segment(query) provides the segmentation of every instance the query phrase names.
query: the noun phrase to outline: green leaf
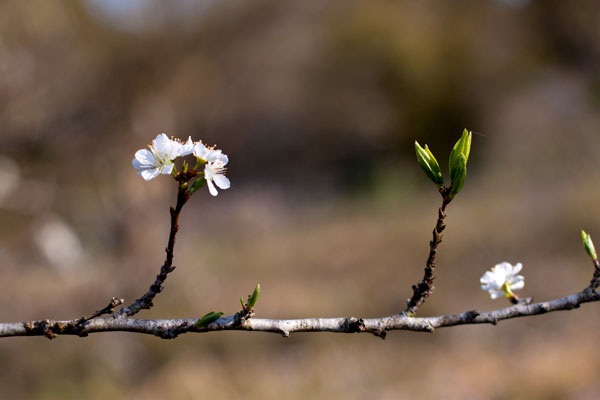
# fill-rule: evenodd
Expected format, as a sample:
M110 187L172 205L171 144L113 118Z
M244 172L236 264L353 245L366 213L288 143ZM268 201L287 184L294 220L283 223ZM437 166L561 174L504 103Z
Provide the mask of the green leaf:
M252 294L248 299L247 307L249 311L250 310L255 306L259 297L261 289L260 288L260 284L257 284Z
M449 160L449 164L451 180L454 183L456 176L458 172L458 166L459 158L462 154L465 158L465 165L468 160L470 153L471 144L472 136L471 132L464 129L461 138L457 141L452 150L450 154Z
M246 306L242 297L240 297L240 299L241 305L244 310L246 309Z
M465 156L463 154L459 154L458 160L456 168L455 177L452 182L452 189L450 195L450 199L454 198L456 194L458 194L464 185L467 175L467 170L466 165L467 161Z
M220 318L224 313L222 312L209 312L199 319L198 319L194 325L195 329L196 328L204 327L214 322Z
M421 147L419 143L415 140L415 149L418 163L422 169L432 182L439 187L443 186L443 179L442 175L441 170L437 161L432 153L429 149L427 145L425 145L425 148Z
M192 184L189 190L190 194L191 194L203 187L206 183L206 181L204 177L198 177Z
M584 247L589 256L594 260L597 260L597 255L591 236L584 231L582 229L581 234L581 235L583 242Z

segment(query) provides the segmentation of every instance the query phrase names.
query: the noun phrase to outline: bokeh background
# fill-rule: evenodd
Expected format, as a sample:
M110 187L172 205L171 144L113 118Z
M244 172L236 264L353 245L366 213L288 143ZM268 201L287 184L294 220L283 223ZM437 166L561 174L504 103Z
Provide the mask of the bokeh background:
M152 310L138 314L143 318L198 317L211 310L233 313L258 281L263 285L257 316L277 318L390 315L403 310L412 285L421 277L440 198L415 162L413 140L429 144L445 170L449 151L464 127L475 131L467 184L448 211L446 236L439 253L437 290L421 310L421 316L504 307L479 288L479 277L498 261L523 262L526 286L522 294L540 300L569 295L587 286L593 269L582 247L579 230L584 228L600 241L600 73L600 3L596 1L525 0L435 1L231 0L98 0L58 1L0 1L0 214L1 320L72 319L102 307L113 295L132 300L146 291L162 263L168 230L168 207L174 202L175 187L167 176L145 183L130 166L133 154L161 132L184 139L191 136L222 148L230 157L231 188L214 198L201 191L184 210L173 272ZM439 330L433 334L391 331L386 341L368 335L296 334L287 339L271 334L229 332L182 336L172 341L126 333L99 334L86 337L0 339L1 399L190 399L308 399L594 399L600 389L599 308L593 304L574 311L503 322L497 326L470 326Z

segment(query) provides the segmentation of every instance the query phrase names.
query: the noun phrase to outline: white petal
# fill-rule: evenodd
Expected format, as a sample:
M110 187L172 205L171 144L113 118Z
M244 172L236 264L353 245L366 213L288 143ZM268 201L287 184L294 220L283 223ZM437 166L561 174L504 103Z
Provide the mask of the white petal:
M228 163L228 156L224 154L221 154L219 158L219 161L221 161L223 166L227 165Z
M503 262L498 264L494 267L494 270L498 273L503 273L505 277L506 276L510 275L511 272L513 268L511 264L507 262Z
M226 165L228 161L228 159L226 155L222 154L222 151L217 149L218 150L210 150L209 148L209 152L206 159L209 162L220 162L224 165Z
M135 159L139 160L140 166L151 166L155 165L155 158L154 156L149 150L145 149L139 149L135 154Z
M211 163L207 163L205 166L204 171L204 176L207 181L210 180L214 179L215 174L216 175L213 167Z
M202 142L197 142L194 147L193 152L194 155L203 160L208 161L207 158L210 151Z
M522 269L522 265L521 263L517 263L513 268L512 270L512 274L515 275Z
M172 170L173 170L174 164L170 163L170 164L164 166L160 169L160 173L165 174L171 174Z
M182 155L183 149L183 144L177 141L172 140L170 144L168 145L167 146L167 151L165 155L170 159L173 160Z
M510 289L513 290L518 290L523 288L524 286L524 277L521 275L519 275L512 279L510 286Z
M489 291L491 299L495 299L506 296L505 295L505 292L497 290L491 290Z
M213 179L215 183L218 187L222 189L226 189L230 188L230 180L225 176L221 174L216 174Z
M209 191L212 196L217 196L218 194L218 192L214 185L213 186L212 180L207 179L206 181L209 189Z
M164 133L162 133L158 135L157 136L153 141L152 147L158 152L162 154L163 154L167 153L170 149L171 144L172 140Z
M153 142L153 151L159 155L161 159L166 159L173 160L180 156L183 149L183 145L179 141L173 140L169 138L162 132Z
M480 279L480 283L483 285L488 285L492 283L495 283L494 275L492 272L488 271L486 271L482 277Z
M159 171L158 168L153 168L151 169L146 169L139 172L137 173L141 176L147 181L148 181L154 178L159 175Z
M495 273L491 271L487 271L480 279L480 284L481 282L483 290L496 289L500 289L505 282L503 274Z
M192 154L192 153L194 149L194 144L192 140L191 136L190 136L187 141L183 144L182 145L180 153L180 156L186 156Z

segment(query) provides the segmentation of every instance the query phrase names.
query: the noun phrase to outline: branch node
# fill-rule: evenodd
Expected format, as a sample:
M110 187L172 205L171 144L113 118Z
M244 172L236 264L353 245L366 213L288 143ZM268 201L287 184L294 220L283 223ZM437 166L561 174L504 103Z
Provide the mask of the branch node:
M349 333L353 333L364 332L366 329L363 318L348 317L344 320L343 327L345 332Z
M246 321L254 316L254 310L242 309L242 310L234 315L234 324L235 326L239 326L243 325Z
M177 326L173 328L165 327L159 325L156 329L154 333L157 336L163 339L175 339L179 334L187 332L189 329L189 322L182 322L181 326Z
M51 340L55 338L59 336L57 334L53 332L51 325L51 321L47 319L46 320L40 321L40 328L42 329L44 336L45 336L50 340Z
M519 298L516 304L520 304L527 305L531 304L533 301L533 297L529 297L525 298ZM543 303L546 304L548 303Z
M473 321L474 320L481 314L479 310L470 310L465 313L466 315L465 319L469 322Z

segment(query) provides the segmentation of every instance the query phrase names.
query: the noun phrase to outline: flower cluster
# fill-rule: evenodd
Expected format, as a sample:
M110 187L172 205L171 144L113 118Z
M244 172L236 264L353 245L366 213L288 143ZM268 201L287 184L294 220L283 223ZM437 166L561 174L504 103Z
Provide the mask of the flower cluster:
M161 132L152 142L148 149L141 149L136 152L132 163L135 168L139 170L138 174L147 181L151 180L161 174L173 174L174 162L178 157L182 157L193 154L199 163L205 164L204 173L204 178L212 195L216 196L218 192L215 185L221 189L228 189L230 186L230 181L225 175L228 157L220 150L205 146L201 141L193 142L190 136L186 142L182 142L177 139L171 139L165 134Z
M483 276L480 279L482 289L488 291L492 299L496 299L501 297L514 298L513 290L518 290L524 288L524 277L521 275L517 275L522 268L522 264L518 263L513 266L507 262L503 262L496 265L489 271L485 272Z

